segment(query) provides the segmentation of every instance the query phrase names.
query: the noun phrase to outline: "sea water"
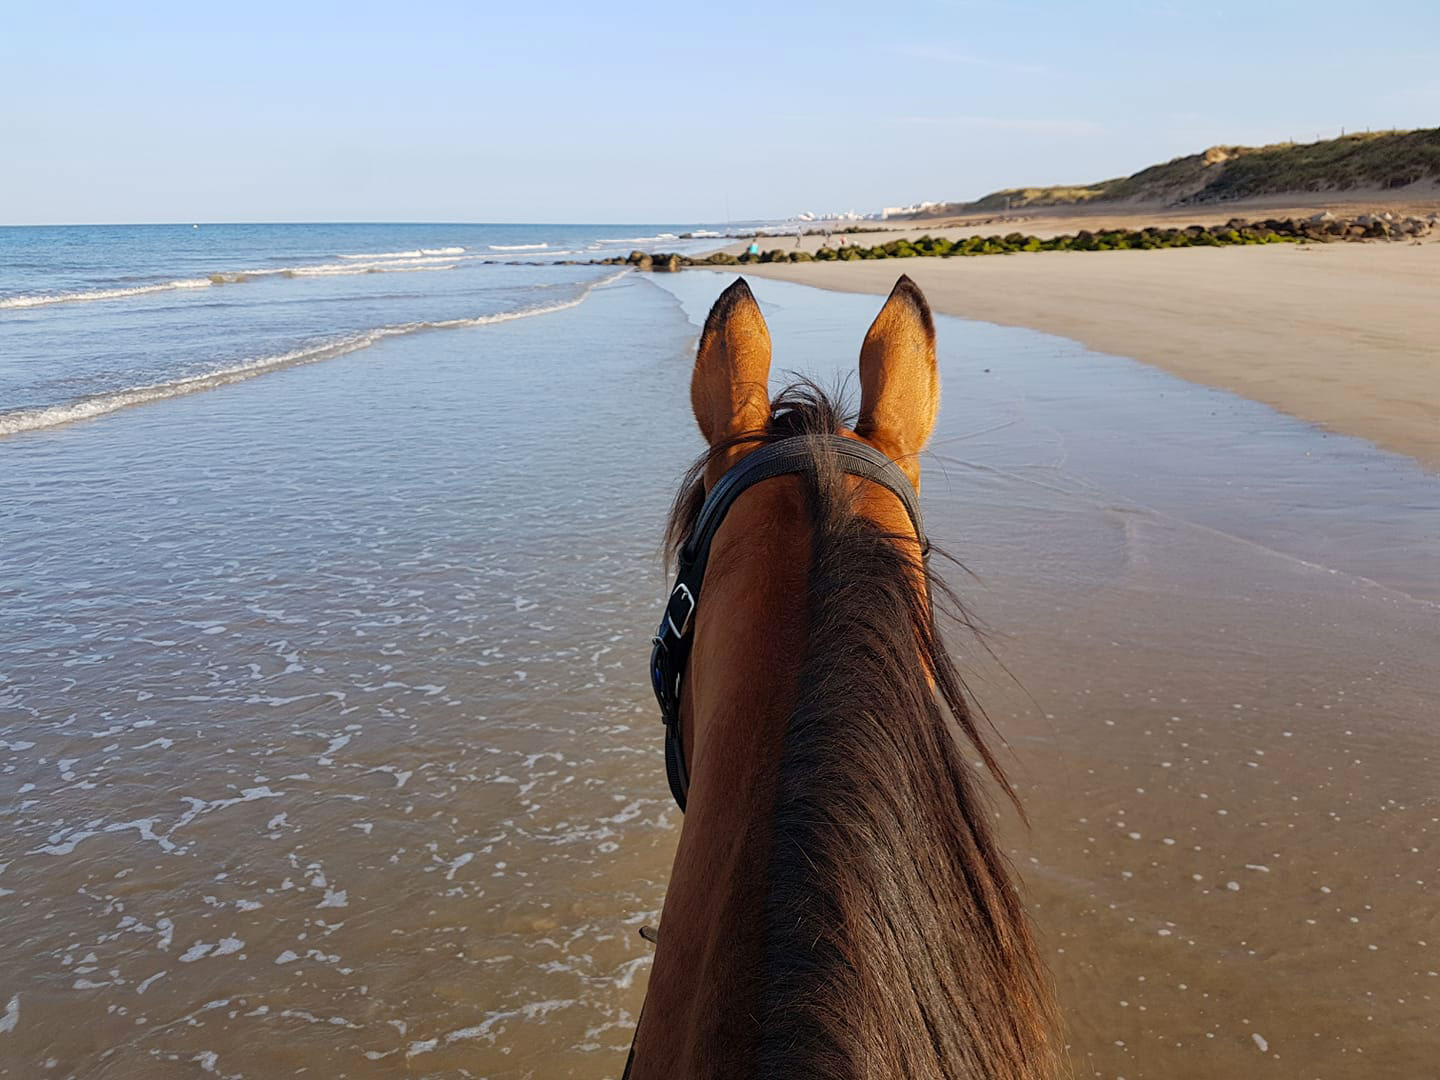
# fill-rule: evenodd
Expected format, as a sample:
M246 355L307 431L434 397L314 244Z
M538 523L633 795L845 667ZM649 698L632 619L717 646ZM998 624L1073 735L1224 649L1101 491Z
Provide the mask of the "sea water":
M717 245L718 232L697 226L433 225L170 225L0 228L0 435L46 427L241 380L369 347L385 338L431 330L456 329L545 314L576 303L610 268L553 265L627 255L631 249L694 251Z
M698 324L728 275L616 275L614 267L488 266L483 257L451 268L300 274L0 308L7 415L33 418L0 442L0 1072L110 1077L348 1075L618 1076L643 994L652 949L635 930L657 920L680 816L669 798L645 659L665 589L659 537L675 483L700 446L687 398ZM1412 463L1242 401L1049 336L938 319L944 401L922 500L931 533L974 574L948 573L990 632L988 649L957 631L952 645L1002 735L1033 826L1005 831L1062 990L1074 1058L1112 1075L1414 1074L1434 1059L1433 810L1437 481ZM683 227L559 232L418 227L345 238L304 225L282 257L293 267L431 259L544 242L556 251L620 249ZM756 281L783 370L842 379L881 300ZM188 262L153 240L149 270L111 276L93 250L78 270L6 271L6 298L58 297L268 266L259 247ZM367 332L375 339L232 380L214 373ZM197 388L87 411L77 406L194 377Z

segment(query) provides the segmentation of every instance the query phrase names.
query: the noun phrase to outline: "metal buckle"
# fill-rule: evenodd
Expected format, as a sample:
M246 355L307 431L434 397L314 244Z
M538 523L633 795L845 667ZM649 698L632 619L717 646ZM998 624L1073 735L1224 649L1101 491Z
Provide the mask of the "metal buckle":
M666 610L666 620L672 633L678 638L683 638L689 629L697 604L692 592L684 582L680 582L675 586ZM677 626L673 609L677 599L683 600L688 606L684 615Z

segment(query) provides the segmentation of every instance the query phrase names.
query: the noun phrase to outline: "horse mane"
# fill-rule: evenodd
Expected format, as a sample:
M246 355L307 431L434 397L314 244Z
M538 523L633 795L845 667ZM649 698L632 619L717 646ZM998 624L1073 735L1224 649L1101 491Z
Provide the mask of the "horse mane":
M990 827L993 812L956 734L974 750L1006 796L1017 798L970 710L963 682L937 630L930 596L959 602L920 558L913 539L890 534L856 512L845 475L822 440L815 440L816 471L801 475L813 528L807 644L796 703L783 738L765 906L757 1078L976 1077L1029 1080L1052 1076L1054 1056L1048 1037L1055 1018L1050 989L1010 867ZM854 423L835 399L811 382L791 385L774 402L766 431L714 447L692 468L672 510L667 536L674 548L689 534L704 498L702 479L707 462L736 444L837 432Z

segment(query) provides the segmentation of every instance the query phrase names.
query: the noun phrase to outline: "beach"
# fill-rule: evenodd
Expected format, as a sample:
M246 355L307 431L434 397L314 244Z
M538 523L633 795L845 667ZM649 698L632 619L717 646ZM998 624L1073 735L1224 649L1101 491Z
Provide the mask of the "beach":
M744 273L839 290L884 294L902 271L917 280L936 311L1011 326L1022 326L1073 339L1095 350L1141 359L1194 382L1230 390L1334 431L1356 435L1440 469L1440 323L1433 303L1440 280L1440 243L1407 244L1382 242L1100 252L1061 252L978 257L748 266ZM1113 215L1099 218L1045 218L1006 225L936 229L948 236L1020 230L1045 235L1082 228L1137 227L1155 222L1146 215ZM855 234L844 239L867 245L883 242L893 234ZM1187 214L1201 223L1224 219L1231 211ZM924 222L892 235L915 236L927 231Z
M0 573L6 609L0 628L0 903L10 947L0 959L0 1074L161 1078L219 1075L618 1077L644 994L652 951L636 930L657 920L682 819L670 798L646 658L668 583L659 557L664 516L684 468L701 449L688 397L696 338L710 303L734 275L487 265L489 245L563 245L546 235L316 233L244 234L306 272L190 289L160 249L153 292L32 304L0 318L12 355L69 357L50 382L5 368L23 423L0 440ZM927 534L965 568L940 563L986 637L946 624L972 695L996 726L1031 823L1001 825L1060 994L1066 1057L1077 1076L1178 1078L1427 1076L1440 1049L1434 700L1440 697L1440 479L1411 458L1152 364L1034 329L942 314L946 280L1045 261L1028 256L776 268L781 273L913 274L935 303L943 401L923 468ZM849 374L879 298L768 279L746 267L774 338L775 367L837 384ZM1232 250L1060 255L1080 268L1197 257L1312 260L1317 252ZM620 248L638 233L594 229L576 239ZM250 254L200 263L224 270L271 265ZM112 364L122 346L150 367Z

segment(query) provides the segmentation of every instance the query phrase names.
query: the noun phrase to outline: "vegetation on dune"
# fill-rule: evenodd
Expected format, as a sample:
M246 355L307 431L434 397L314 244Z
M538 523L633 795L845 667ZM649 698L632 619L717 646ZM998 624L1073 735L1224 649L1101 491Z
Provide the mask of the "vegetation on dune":
M1260 147L1220 146L1149 167L1129 176L1083 185L1015 188L994 192L972 202L947 204L927 210L923 216L930 217L1092 203L1128 201L1157 202L1166 205L1202 204L1293 192L1347 191L1362 188L1393 189L1440 178L1440 130L1432 129L1354 134L1308 144L1286 143Z
M1205 193L1208 200L1230 199L1288 191L1343 191L1358 188L1398 188L1440 177L1440 128L1415 131L1352 135L1313 144L1272 146L1249 151L1230 160Z

